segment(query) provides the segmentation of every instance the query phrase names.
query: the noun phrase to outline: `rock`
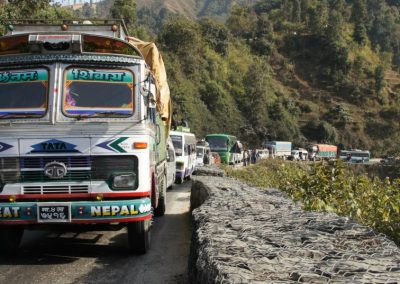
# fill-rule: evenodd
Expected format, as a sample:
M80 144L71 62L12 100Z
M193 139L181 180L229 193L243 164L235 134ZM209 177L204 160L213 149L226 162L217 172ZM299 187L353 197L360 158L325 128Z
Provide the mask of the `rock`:
M233 179L213 175L193 177L191 202L193 225L193 230L189 266L191 283L365 283L400 283L400 249L391 241L381 234L377 234L369 228L358 224L348 218L329 213L307 212L278 190L254 188Z

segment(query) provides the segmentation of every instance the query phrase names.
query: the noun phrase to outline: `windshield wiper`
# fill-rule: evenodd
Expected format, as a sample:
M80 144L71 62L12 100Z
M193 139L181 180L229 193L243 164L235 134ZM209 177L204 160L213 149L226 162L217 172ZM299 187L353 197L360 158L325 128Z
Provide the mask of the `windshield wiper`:
M78 120L81 120L89 118L98 117L108 117L118 115L123 117L130 116L119 112L111 111L105 111L103 112L97 112L90 114L86 115L82 115L76 116L77 121Z

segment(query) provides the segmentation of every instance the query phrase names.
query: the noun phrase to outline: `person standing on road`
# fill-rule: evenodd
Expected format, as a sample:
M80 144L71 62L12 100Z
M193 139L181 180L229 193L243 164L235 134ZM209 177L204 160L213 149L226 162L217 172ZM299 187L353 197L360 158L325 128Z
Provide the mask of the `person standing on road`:
M248 151L246 150L244 150L243 155L243 166L247 166L248 164Z
M256 163L256 151L254 148L251 152L251 163L254 164Z

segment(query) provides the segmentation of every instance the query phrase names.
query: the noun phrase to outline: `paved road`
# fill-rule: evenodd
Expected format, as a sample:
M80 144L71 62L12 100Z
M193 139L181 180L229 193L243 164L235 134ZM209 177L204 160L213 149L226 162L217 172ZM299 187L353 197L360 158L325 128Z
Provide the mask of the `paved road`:
M190 189L190 183L185 183L181 185L175 185L173 189L168 191L167 198L167 211L165 216L155 219L151 234L151 250L146 255L136 256L129 255L126 249L127 242L125 229L113 231L98 231L75 233L68 232L56 233L37 231L27 231L24 236L21 249L12 259L0 260L0 283L121 283L188 283L187 269L191 232L189 209Z

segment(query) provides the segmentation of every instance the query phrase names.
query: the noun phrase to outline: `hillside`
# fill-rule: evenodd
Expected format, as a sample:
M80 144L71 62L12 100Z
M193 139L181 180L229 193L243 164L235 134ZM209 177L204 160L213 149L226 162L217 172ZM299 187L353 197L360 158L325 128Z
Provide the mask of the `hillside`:
M261 0L222 0L218 1L212 0L137 0L137 6L139 10L143 8L150 8L158 12L164 8L169 12L175 14L183 15L188 17L192 19L200 18L206 16L222 21L227 19L230 13L231 9L234 5L251 5Z
M312 141L338 144L341 148L359 148L372 150L374 155L400 153L400 146L397 142L400 120L400 76L398 72L400 65L400 17L398 1L370 0L331 0L321 1L313 0L227 1L137 0L137 10L138 36L157 41L166 59L174 106L180 117L187 119L191 124L193 131L200 137L210 132L228 132L236 135L250 147L258 147L264 139L291 140L297 146L305 146Z
M297 146L304 146L312 142L334 143L343 148L369 149L376 155L400 153L399 135L400 119L400 2L393 0L292 0L246 0L213 0L136 0L107 0L97 3L95 11L85 4L81 11L75 11L75 16L86 17L90 16L124 18L131 33L146 40L154 40L162 51L166 63L174 108L180 118L188 120L197 136L202 137L209 132L226 132L236 135L249 147L259 147L264 139L291 140ZM33 15L43 18L60 17L68 18L70 12L60 8L50 9L39 8ZM12 17L19 17L20 7L9 5L12 9L0 10ZM20 11L32 10L28 6ZM44 4L46 0L35 2Z
M235 8L224 25L207 20L194 22L181 18L174 18L166 22L158 40L162 43L171 61L170 70L171 83L177 108L192 124L192 128L200 135L210 132L227 131L236 134L250 146L257 146L265 139L293 140L297 146L303 146L310 142L323 142L339 144L342 148L358 148L371 149L375 155L400 152L397 140L399 125L399 80L398 65L399 48L395 39L399 31L398 6L390 5L384 1L355 1L353 5L342 1L329 1L322 4L318 1L265 1L249 8ZM365 13L365 17L360 19L356 17L357 13ZM182 41L179 46L173 44L173 39ZM359 25L364 32L360 35L356 32Z

